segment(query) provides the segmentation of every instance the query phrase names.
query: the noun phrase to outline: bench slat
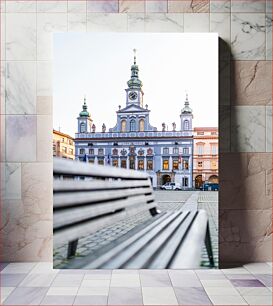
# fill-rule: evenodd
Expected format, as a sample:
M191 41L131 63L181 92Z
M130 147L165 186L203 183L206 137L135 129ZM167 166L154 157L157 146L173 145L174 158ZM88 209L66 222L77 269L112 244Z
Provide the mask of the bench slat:
M58 245L64 243L75 240L88 234L94 233L100 229L107 226L126 218L130 217L134 215L138 212L145 211L149 208L150 209L157 206L156 202L152 202L148 207L145 201L144 203L139 203L139 205L133 209L128 209L124 211L118 212L112 215L104 216L100 218L89 221L84 222L70 227L54 231L54 245Z
M145 180L129 181L122 180L118 181L102 181L94 180L90 181L86 180L87 181L77 180L55 180L54 183L54 192L69 191L75 191L79 190L84 191L93 190L124 189L128 188L147 187L151 186L151 183L149 179Z
M156 206L152 203L149 204L146 202L154 200L154 195L147 196L140 195L132 197L123 200L113 201L109 202L83 206L78 207L74 207L67 210L66 209L58 210L54 213L54 229L63 226L86 220L92 218L100 216L107 213L113 212L120 209L125 209L135 205L140 205L143 203L148 206L147 209L149 209Z
M79 161L75 161L65 160L58 158L53 158L53 173L59 175L85 176L94 177L118 178L129 179L127 180L137 179L135 180L142 179L147 179L148 175L143 172L125 169L122 169L110 166L103 166L86 163Z
M94 191L72 192L60 193L54 194L54 208L57 208L69 206L73 206L79 204L90 203L94 203L109 200L122 199L120 198L133 197L139 195L152 194L153 190L149 187L147 188L128 189L122 190Z

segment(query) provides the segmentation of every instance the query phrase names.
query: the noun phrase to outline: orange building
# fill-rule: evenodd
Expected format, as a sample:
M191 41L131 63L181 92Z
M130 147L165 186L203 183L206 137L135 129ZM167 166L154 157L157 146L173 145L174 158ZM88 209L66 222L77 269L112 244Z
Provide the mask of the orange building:
M75 151L74 138L67 134L65 134L59 131L53 130L53 156L62 157L62 158L71 159L75 160Z
M218 172L218 148L218 128L212 127L198 127L194 129L194 149L193 164L193 184L197 189L205 182L219 183Z

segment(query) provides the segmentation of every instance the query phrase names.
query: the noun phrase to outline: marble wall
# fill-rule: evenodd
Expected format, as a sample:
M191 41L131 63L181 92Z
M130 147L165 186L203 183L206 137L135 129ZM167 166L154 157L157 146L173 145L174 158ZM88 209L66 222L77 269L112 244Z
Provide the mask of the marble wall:
M220 47L220 129L221 133L220 146L221 153L220 166L221 187L220 200L220 261L222 265L234 262L259 261L271 260L272 216L272 64L272 0L138 0L96 0L23 1L1 0L1 182L2 208L1 221L1 261L43 261L52 259L52 178L51 135L52 121L51 46L52 32L74 31L171 32L218 32L221 38Z

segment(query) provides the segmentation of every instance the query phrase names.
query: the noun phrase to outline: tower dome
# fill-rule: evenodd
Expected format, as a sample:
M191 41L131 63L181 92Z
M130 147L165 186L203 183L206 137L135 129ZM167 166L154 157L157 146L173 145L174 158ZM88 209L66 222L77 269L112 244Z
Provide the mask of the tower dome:
M128 87L134 89L138 89L142 87L143 86L142 81L138 78L138 74L139 70L138 65L136 63L136 49L133 49L134 53L134 63L131 67L131 78L127 83Z
M90 117L90 115L88 111L87 110L88 106L87 108L86 100L86 96L84 99L84 104L82 106L82 110L79 114L80 117Z

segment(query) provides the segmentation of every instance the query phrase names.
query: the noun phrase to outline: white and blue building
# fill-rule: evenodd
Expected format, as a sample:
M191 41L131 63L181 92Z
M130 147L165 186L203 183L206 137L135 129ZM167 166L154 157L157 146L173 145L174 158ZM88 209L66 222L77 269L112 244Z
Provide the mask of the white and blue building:
M143 84L139 78L139 68L136 62L136 56L134 56L134 63L131 67L131 77L127 84L129 86L125 89L126 97L126 105L123 109L120 105L116 113L117 117L116 125L107 131L104 123L102 127L102 131L98 132L88 111L85 98L82 110L78 117L78 131L75 135L75 158L87 162L104 165L109 164L113 166L147 172L151 178L153 187L157 188L167 182L171 182L180 183L185 189L189 189L193 187L193 130L192 123L193 115L192 110L189 105L189 101L187 96L180 114L180 123L178 129L175 123L172 124L172 130L166 130L166 126L163 122L160 130L150 124L149 118L150 112L147 105L143 106L143 92L142 88Z

